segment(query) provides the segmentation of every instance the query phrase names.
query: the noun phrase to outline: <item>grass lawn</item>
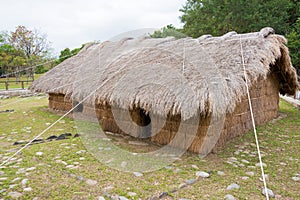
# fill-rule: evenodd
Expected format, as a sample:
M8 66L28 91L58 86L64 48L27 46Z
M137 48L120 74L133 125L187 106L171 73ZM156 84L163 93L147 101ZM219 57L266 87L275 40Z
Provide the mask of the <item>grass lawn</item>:
M254 136L252 132L234 140L216 154L212 154L201 160L197 155L188 153L169 166L153 172L146 173L137 178L133 173L126 173L112 169L100 162L87 151L80 150L86 150L81 137L32 145L25 149L6 165L0 168L0 198L9 199L9 192L18 192L22 194L21 199L32 199L36 197L40 199L95 199L106 194L124 196L130 199L146 199L152 196L157 196L163 192L170 193L165 199L223 199L226 194L230 194L239 199L265 199L261 192L264 184L259 180L261 176L260 167L255 166L258 162ZM300 182L292 179L296 174L300 174L299 156L300 148L300 111L281 100L280 105L280 118L258 128L259 139L264 163L266 164L265 171L268 176L267 181L268 187L272 189L278 199L299 199L300 193ZM16 151L21 146L12 146L14 142L22 140L29 141L37 135L60 117L60 116L47 110L47 97L30 97L22 101L12 105L18 98L0 100L0 110L15 109L13 113L0 113L0 162L4 161L10 155ZM73 135L77 133L76 124L71 118L65 118L44 134L42 138L69 132ZM171 192L187 181L193 181L196 177L196 171L211 171L210 178L200 179L194 183L175 192ZM237 183L241 189L226 190L227 186L233 183ZM247 175L246 172L254 172L253 176ZM222 171L225 175L219 175L216 171ZM43 152L43 155L36 155L37 152ZM86 180L94 180L91 184Z
M19 82L9 82L8 90L9 89L21 89L22 87L21 83ZM24 82L24 87L25 89L29 87L30 86L32 82ZM5 87L5 83L0 83L0 90L6 89ZM44 74L35 74L34 77L35 80L42 76ZM22 76L20 80L22 81L26 81L27 80L26 76ZM10 77L8 80L11 81L15 81L16 79L17 78ZM8 79L5 78L0 78L0 82L5 81Z

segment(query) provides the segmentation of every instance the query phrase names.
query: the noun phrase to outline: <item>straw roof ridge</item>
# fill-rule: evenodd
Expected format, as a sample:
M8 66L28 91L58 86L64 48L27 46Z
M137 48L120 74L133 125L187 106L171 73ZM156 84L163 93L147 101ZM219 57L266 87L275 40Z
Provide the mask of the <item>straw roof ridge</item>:
M169 114L181 114L183 119L187 119L199 113L207 114L212 113L219 115L233 111L237 102L239 102L246 93L245 80L242 62L241 43L243 50L246 70L250 86L256 83L259 78L266 78L270 71L276 71L280 84L280 93L293 95L299 87L296 71L292 66L285 38L275 34L273 28L264 28L260 32L243 34L231 32L219 37L214 37L207 35L195 39L189 38L178 39L170 38L153 39L144 37L135 39L128 38L115 42L106 41L100 44L89 44L76 55L66 60L51 70L31 85L30 89L35 91L61 94L78 101L95 91L95 95L88 99L88 103L106 103L126 109L130 107L139 107L158 115L165 116Z

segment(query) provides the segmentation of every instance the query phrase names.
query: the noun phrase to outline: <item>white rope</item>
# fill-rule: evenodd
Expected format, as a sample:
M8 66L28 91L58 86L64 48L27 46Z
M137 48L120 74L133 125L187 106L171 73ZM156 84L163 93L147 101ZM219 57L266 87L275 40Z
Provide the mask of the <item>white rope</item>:
M265 191L266 199L269 200L268 190L267 187L264 170L261 156L259 144L256 128L253 111L252 106L252 105L249 88L248 81L247 73L246 71L244 55L242 43L242 39L240 36L240 44L242 60L243 67L244 71L244 75L246 84L247 93L249 106L250 108L251 117L254 130L254 132L256 143L257 150L259 159L262 176Z

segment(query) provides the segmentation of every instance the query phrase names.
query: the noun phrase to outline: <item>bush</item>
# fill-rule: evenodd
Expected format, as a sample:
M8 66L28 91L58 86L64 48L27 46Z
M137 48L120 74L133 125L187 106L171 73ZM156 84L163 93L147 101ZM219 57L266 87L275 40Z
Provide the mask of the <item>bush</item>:
M35 73L38 74L42 74L48 71L48 69L45 69L44 66L40 65L42 66L38 66L35 70Z

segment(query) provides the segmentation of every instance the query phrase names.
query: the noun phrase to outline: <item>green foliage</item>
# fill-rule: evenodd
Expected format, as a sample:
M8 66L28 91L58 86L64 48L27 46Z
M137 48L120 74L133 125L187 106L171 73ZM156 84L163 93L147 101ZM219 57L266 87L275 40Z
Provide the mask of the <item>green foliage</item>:
M56 64L58 64L71 57L77 54L85 45L86 44L81 44L83 45L79 48L76 48L72 50L71 50L68 48L66 48L60 52L59 60L58 60Z
M45 69L43 65L39 65L41 66L37 66L35 70L35 73L38 74L42 74L48 71L49 70Z
M2 43L0 46L0 60L1 76L3 72L4 73L10 73L16 70L16 66L20 67L21 66L26 66L26 61L27 63L25 56L23 52L16 49L11 45L10 44Z
M68 48L66 48L60 52L59 61L60 62L62 62L70 57L71 57L71 50Z
M164 27L160 30L156 31L153 34L149 35L153 38L163 38L171 36L176 38L177 39L186 37L186 35L181 32L183 30L177 29L171 24Z
M254 1L239 0L188 0L185 6L180 11L184 13L180 18L184 25L183 32L193 37L198 37L204 34L220 35L233 30L241 33L248 32L258 31L262 28L268 26L272 27L280 34L286 34L290 32L292 24L297 20L297 16L299 16L299 3L294 0L252 0Z
M298 70L298 74L300 74L300 17L297 22L294 25L293 29L287 36L288 41L288 45L290 52L291 58L292 56L292 60L294 67Z

